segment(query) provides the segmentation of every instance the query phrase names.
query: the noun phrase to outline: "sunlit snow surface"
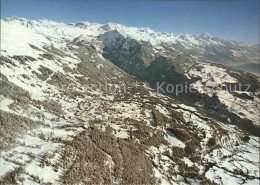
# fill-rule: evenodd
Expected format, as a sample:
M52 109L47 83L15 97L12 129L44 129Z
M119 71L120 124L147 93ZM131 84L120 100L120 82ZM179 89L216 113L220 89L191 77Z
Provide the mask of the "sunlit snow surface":
M28 91L33 99L42 100L51 99L59 102L64 110L67 120L59 119L51 113L30 105L26 108L14 110L9 107L15 101L4 96L0 95L1 110L24 116L34 120L42 121L31 113L42 112L45 117L44 123L50 125L31 130L25 136L18 139L18 145L8 151L2 152L0 158L0 179L19 166L12 161L17 161L23 165L27 174L38 176L45 183L50 182L55 184L59 183L59 179L63 174L62 168L55 172L50 165L44 168L39 167L40 160L46 152L53 156L52 161L58 161L60 157L57 151L62 150L63 144L41 139L38 137L42 133L50 138L54 136L69 139L84 129L80 126L74 130L61 129L61 126L68 123L68 117L71 116L70 122L78 124L80 118L83 127L88 127L88 122L98 119L103 121L116 130L115 136L119 138L130 138L128 130L132 127L124 124L120 120L115 123L107 122L108 118L114 119L119 118L123 120L129 118L145 122L150 128L154 120L150 109L142 107L142 102L147 103L154 97L159 97L164 103L183 115L186 122L193 125L197 129L205 132L205 138L200 142L201 146L206 146L213 133L214 127L204 120L202 115L197 114L196 109L182 104L170 104L167 97L157 93L148 87L143 87L150 91L146 98L138 102L138 95L133 95L133 99L130 103L126 101L114 102L115 97L111 95L105 95L97 90L89 91L87 96L74 98L62 94L58 87L36 77L32 71L38 71L40 66L48 67L55 72L60 73L74 81L81 74L72 74L64 71L63 67L67 65L74 70L81 61L75 53L68 49L67 44L74 40L92 43L96 48L97 56L91 56L89 60L94 63L98 71L106 70L105 60L101 54L102 46L97 39L97 35L116 29L123 35L139 40L148 41L153 45L155 50L163 48L159 45L163 42L170 44L181 42L187 48L193 45L206 44L203 42L211 42L211 44L222 44L212 40L200 42L190 35L185 36L155 32L147 28L134 28L112 23L106 25L84 22L73 24L64 24L46 20L34 21L29 21L25 19L13 18L6 21L1 20L1 55L7 57L18 55L33 57L37 60L24 65L19 63L12 67L5 65L1 66L1 73L5 75L10 82ZM237 184L241 183L248 184L259 184L259 180L252 180L237 176L233 176L230 171L238 169L251 176L259 177L259 138L251 136L249 142L241 142L240 137L241 133L233 126L217 123L229 132L229 136L218 136L217 142L221 147L209 152L206 150L202 150L202 163L194 163L186 157L180 159L189 166L195 165L203 171L205 163L212 162L217 164L206 172L205 176L216 183L223 184ZM201 87L202 82L215 86L224 82L236 82L236 80L225 73L224 69L214 67L205 63L201 72L190 70L187 75L202 77L201 81L194 82L193 87L202 93L207 93ZM161 154L167 149L167 145L161 145L157 148L153 146L146 150L147 154L156 156L153 160L155 164L159 165L159 155L165 161L160 168L154 168L154 175L161 180L161 184L185 184L182 177L178 175L172 181L168 180L166 173L170 166L176 166L175 171L178 172L177 164L173 163L169 158ZM255 107L255 101L247 101L244 108L237 103L243 101L239 99L235 101L227 92L219 91L220 99L233 113L243 112L245 116L257 123L259 110ZM168 132L163 127L158 127L165 135L165 139L171 147L177 147L184 148L186 143ZM64 52L66 56L55 55L53 61L40 56L45 53L45 46L57 48ZM168 118L172 119L169 107L159 103L153 107ZM35 184L28 175L24 175L24 184ZM102 112L102 117L99 113L104 108L104 104L111 109L113 113ZM81 101L91 105L87 108L80 104L82 110L78 110L78 105ZM36 158L32 159L27 155L28 151L35 154ZM55 96L50 96L46 89L50 89ZM26 74L30 79L21 78L21 74ZM79 117L73 114L78 111L82 111ZM76 89L83 94L87 89ZM105 63L97 63L96 57ZM118 77L125 75L118 71ZM30 45L39 48L34 50ZM75 49L79 48L75 45L71 45ZM234 146L236 142L240 142L238 146ZM31 84L39 84L42 86L35 86Z

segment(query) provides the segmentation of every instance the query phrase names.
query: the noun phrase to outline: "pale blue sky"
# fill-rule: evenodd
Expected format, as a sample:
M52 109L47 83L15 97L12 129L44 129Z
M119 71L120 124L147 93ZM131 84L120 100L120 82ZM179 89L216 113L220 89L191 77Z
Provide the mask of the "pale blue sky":
M73 22L85 21L102 23L115 22L129 26L148 27L156 31L166 32L180 34L180 33L199 34L206 32L219 37L224 38L252 43L259 43L259 9L260 5L259 1L198 1L194 2L190 1L105 1L63 0L1 0L1 19L11 16L23 17L29 19L40 19L44 18L60 22L70 23Z

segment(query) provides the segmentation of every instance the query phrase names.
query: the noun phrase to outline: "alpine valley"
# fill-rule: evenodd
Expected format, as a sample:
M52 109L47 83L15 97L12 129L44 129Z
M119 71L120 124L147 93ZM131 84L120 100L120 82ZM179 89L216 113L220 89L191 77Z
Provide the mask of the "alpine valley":
M259 97L259 75L237 69L239 65L259 64L259 45L255 45L218 38L206 33L200 35L174 34L156 32L148 28L129 27L114 23L103 24L84 22L68 24L45 20L29 20L17 17L11 17L1 21L0 101L0 184L155 184L259 184Z

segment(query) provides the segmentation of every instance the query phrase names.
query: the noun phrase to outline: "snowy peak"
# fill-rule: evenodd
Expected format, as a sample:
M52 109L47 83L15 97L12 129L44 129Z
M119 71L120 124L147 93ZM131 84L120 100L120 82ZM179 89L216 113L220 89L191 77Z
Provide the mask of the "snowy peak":
M202 33L200 36L203 37L212 37L212 35L207 32Z
M73 26L81 28L86 29L93 27L99 28L103 25L101 24L96 23L92 23L85 21L80 21L82 22L72 23L67 25L73 25Z
M124 25L112 22L105 24L92 23L85 21L74 23L65 24L45 19L39 20L30 20L22 18L16 16L12 16L5 19L5 21L9 23L18 24L29 27L33 27L35 25L39 26L52 27L57 27L65 25L69 27L76 27L84 29L90 29L93 31L104 32L113 30L117 30L118 32L126 37L131 37L137 40L149 41L154 44L159 44L163 42L172 44L184 42L188 42L191 44L202 45L209 41L209 38L213 38L212 35L206 32L201 34L200 36L196 35L184 34L178 34L180 35L170 33L162 32L156 32L149 28L135 27L124 26ZM215 40L224 40L218 38L208 44L217 44Z
M12 16L5 19L6 23L7 22L19 20L20 21L25 20L27 19L16 17L18 16Z
M86 38L92 37L96 37L107 32L114 30L118 31L123 37L133 39L137 41L143 41L148 42L155 48L161 47L163 45L192 57L199 58L210 62L223 63L226 65L233 66L229 64L235 61L240 63L247 62L249 58L259 58L258 47L253 45L240 42L233 41L212 36L212 35L206 32L200 35L180 34L173 34L162 32L156 32L149 28L128 27L117 23L110 23L104 24L92 23L84 21L76 23L64 24L66 23L59 23L45 19L41 20L30 20L13 16L4 20L8 23L22 26L43 34L49 37L58 38L58 39L63 38L72 41L81 36L87 35Z

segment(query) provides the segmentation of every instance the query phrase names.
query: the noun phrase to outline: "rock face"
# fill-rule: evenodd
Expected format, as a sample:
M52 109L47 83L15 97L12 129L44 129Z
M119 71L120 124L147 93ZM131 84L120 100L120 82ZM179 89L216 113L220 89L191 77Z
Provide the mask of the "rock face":
M208 184L259 184L259 145L258 129L259 101L258 88L259 76L205 61L212 51L222 64L229 59L236 62L229 52L241 52L241 57L250 58L254 53L255 46L216 38L207 34L198 36L158 33L146 28L134 28L112 23L104 25L85 22L65 24L47 20L36 21L13 17L1 22L1 50L0 97L1 101L0 154L0 183L5 184L140 184L189 184L193 183ZM180 87L186 87L193 91L180 92Z
M259 80L257 76L223 66L204 62L188 57L179 51L177 52L171 47L164 48L163 51L157 52L151 44L128 38L124 38L118 31L114 30L105 33L99 36L99 40L101 40L105 46L103 50L103 56L127 72L138 77L144 81L149 82L153 87L158 89L162 92L183 102L188 105L198 107L201 111L206 112L215 118L227 124L234 124L243 129L255 135L259 135L259 129L258 124L259 120L257 117L258 112L257 103L259 98L257 91ZM245 98L239 95L244 92L250 96L255 117L251 120L240 111L244 105ZM185 87L194 89L197 92L177 92L184 91ZM170 90L166 87L174 86L175 90ZM236 101L234 106L234 99L240 99L240 101ZM240 92L240 94L233 93L235 90ZM226 86L225 90L221 86ZM236 110L235 106L240 108ZM227 100L228 97L233 99ZM247 115L252 113L246 112Z

